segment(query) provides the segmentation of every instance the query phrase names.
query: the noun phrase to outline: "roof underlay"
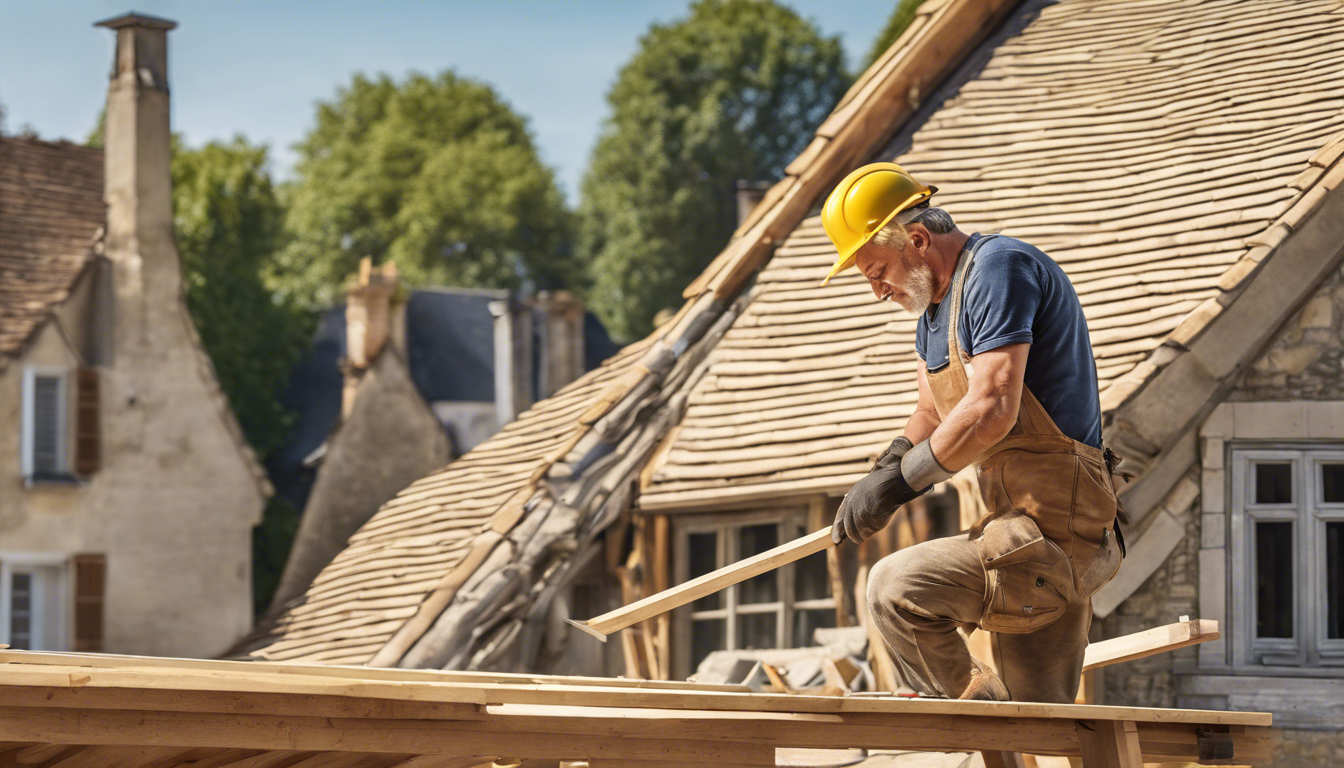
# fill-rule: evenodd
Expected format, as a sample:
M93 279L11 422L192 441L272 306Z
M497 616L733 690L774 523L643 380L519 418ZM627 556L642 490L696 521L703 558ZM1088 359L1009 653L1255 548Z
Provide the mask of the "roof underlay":
M1003 232L1038 244L1066 268L1083 299L1098 360L1103 402L1112 415L1145 395L1144 383L1221 316L1272 259L1268 258L1340 180L1344 110L1336 85L1344 65L1344 2L1177 0L1124 3L1088 0L1026 5L961 74L946 101L935 89L1014 3L979 0L926 0L910 29L856 84L721 255L692 283L678 318L529 412L490 441L386 503L308 590L236 650L240 657L463 669L502 668L535 657L548 599L592 550L592 539L625 507L673 509L845 490L903 424L915 403L913 317L874 301L854 276L816 286L835 257L812 211L835 181L868 158L893 158L941 190L939 198L966 231ZM924 92L935 100L905 126Z

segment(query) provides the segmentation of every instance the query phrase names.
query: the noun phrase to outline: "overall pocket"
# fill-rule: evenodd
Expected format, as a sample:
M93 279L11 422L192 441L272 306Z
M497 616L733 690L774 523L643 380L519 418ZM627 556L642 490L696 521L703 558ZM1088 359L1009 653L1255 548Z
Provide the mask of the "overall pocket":
M1083 594L1089 597L1093 595L1112 579L1117 572L1121 564L1122 556L1118 545L1110 529L1104 529L1102 536L1102 541L1090 564L1079 579L1079 588Z
M987 631L1010 633L1028 633L1050 624L1064 613L1072 587L1072 570L1067 556L1059 546L1042 535L1035 521L1023 514L1017 513L994 518L985 525L982 536L976 540L990 584L990 595L979 625Z

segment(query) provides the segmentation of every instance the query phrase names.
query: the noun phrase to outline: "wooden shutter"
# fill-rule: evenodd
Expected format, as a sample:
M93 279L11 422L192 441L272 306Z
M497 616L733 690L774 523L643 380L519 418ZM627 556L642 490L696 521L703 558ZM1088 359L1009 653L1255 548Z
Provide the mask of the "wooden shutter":
M97 472L101 465L101 442L99 376L96 368L81 368L77 370L76 383L76 431L74 468L77 475L89 476Z
M101 652L103 647L104 621L104 599L106 583L106 557L102 554L78 554L73 557L75 594L74 646L72 650L76 652Z

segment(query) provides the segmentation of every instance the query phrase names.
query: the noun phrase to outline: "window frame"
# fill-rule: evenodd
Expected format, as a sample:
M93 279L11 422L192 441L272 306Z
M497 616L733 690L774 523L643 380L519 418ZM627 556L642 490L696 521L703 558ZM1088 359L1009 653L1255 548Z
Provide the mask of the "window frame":
M20 454L21 474L26 484L30 486L35 482L51 480L69 473L70 464L69 435L69 417L70 369L57 366L29 365L24 368L22 395L20 441ZM57 457L56 466L50 477L35 478L35 434L36 378L54 378L58 380L56 424L57 438Z
M751 603L746 609L737 602L737 586L722 590L723 600L720 608L695 612L690 604L673 611L673 677L680 679L693 673L691 638L692 623L697 620L723 619L726 650L745 650L737 648L737 617L772 612L776 615L776 634L774 648L790 648L794 622L798 611L813 610L835 611L836 603L830 584L825 585L829 597L807 600L796 600L796 566L791 563L775 570L780 599L770 603ZM806 533L809 518L806 506L720 513L673 515L673 550L675 583L685 583L690 577L689 538L692 534L716 532L716 569L740 560L737 537L727 534L739 528L773 522L781 534L778 540L781 546L791 540L790 529Z
M1235 665L1263 670L1344 666L1344 638L1327 639L1326 544L1325 527L1328 522L1344 522L1344 502L1324 503L1322 464L1344 464L1344 447L1331 449L1321 445L1272 445L1240 441L1228 446L1231 468L1230 479L1229 532L1231 583L1230 596L1235 632L1232 650ZM1260 638L1255 635L1258 596L1255 581L1255 524L1259 522L1291 522L1293 526L1293 638ZM1257 504L1253 500L1254 464L1289 462L1292 468L1292 505Z
M12 599L11 586L14 573L33 573L32 625L33 650L62 651L68 650L73 624L73 600L71 596L71 559L62 553L20 552L4 551L0 553L0 643L10 644L10 624ZM56 605L55 616L47 616L52 605ZM55 596L45 600L47 590Z

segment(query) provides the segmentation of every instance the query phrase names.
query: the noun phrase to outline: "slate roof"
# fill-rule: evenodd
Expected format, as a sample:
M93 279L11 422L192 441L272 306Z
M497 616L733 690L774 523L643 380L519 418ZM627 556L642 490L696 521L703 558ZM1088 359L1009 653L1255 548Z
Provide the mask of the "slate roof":
M0 370L19 354L54 306L65 300L92 256L93 239L105 222L105 206L103 202L103 158L101 150L60 142L47 142L29 138L0 137Z
M1344 68L1344 4L1336 0L1173 0L1028 2L1000 27L1011 0L925 0L908 31L864 74L727 247L690 286L679 318L527 413L489 442L387 502L297 604L239 650L259 658L484 669L534 653L539 612L585 546L630 501L644 508L671 508L845 490L904 422L915 401L912 317L873 302L854 276L817 287L834 255L812 212L844 173L869 159L894 158L942 190L939 199L968 231L1000 231L1032 241L1054 256L1075 280L1091 325L1105 407L1113 411L1214 319L1344 175L1339 69ZM994 28L998 37L968 57L969 49Z

